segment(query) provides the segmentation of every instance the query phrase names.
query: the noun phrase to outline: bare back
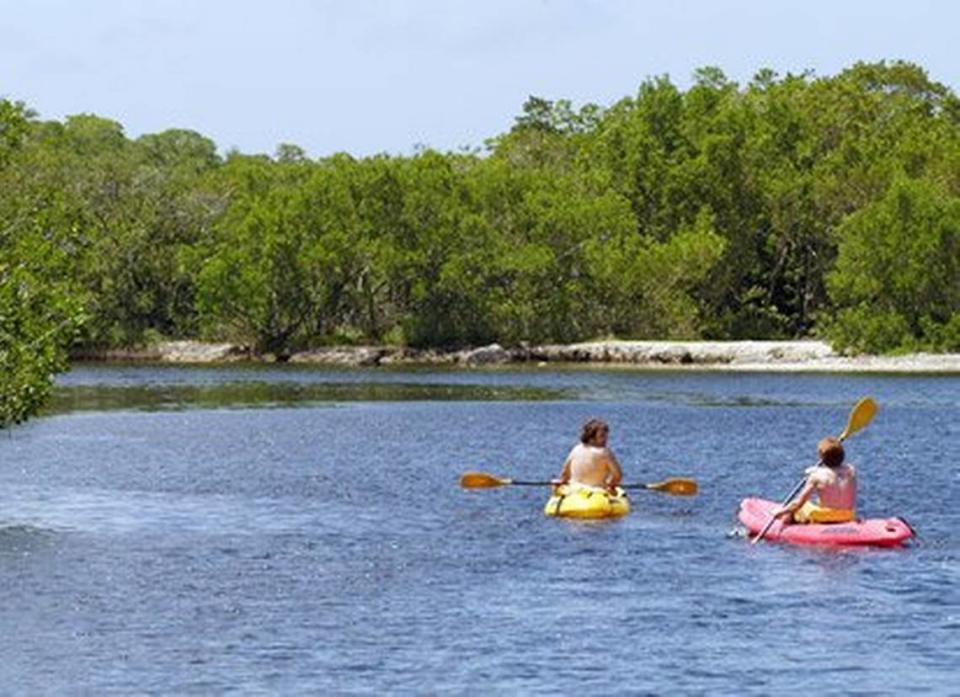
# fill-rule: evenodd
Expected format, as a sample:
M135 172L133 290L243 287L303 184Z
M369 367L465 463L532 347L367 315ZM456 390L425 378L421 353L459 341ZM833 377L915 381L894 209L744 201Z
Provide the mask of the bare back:
M564 465L561 478L569 483L597 487L610 487L619 484L622 477L620 465L610 448L590 445L579 443L572 449Z
M856 510L857 487L856 470L852 464L844 464L835 469L824 466L814 468L810 473L809 480L816 489L820 505L830 508Z

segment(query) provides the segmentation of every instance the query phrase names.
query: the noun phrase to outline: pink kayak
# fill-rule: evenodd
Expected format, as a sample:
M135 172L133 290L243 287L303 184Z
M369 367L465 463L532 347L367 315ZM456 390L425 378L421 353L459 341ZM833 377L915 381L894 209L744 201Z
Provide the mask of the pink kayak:
M904 541L913 536L914 532L906 521L898 517L883 519L860 519L847 523L821 524L791 524L785 525L780 521L775 522L762 539L770 541L782 541L796 544L845 546L854 545L882 546L887 547L900 545ZM769 521L772 512L779 507L779 503L757 498L747 498L742 501L738 513L738 518L752 536L760 532Z

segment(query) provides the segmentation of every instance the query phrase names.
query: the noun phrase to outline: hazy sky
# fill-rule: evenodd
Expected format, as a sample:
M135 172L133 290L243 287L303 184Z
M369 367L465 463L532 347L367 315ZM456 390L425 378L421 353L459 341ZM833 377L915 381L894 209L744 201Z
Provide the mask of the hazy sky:
M483 0L0 0L0 97L23 101L46 119L61 119L68 114L91 113L121 122L130 138L171 128L190 128L214 140L222 151L234 147L246 153L274 153L277 143L295 143L317 158L334 152L410 154L418 143L443 150L482 145L484 139L508 130L529 95L608 105L635 92L645 78L665 74L685 89L695 68L713 64L742 84L764 66L782 73L812 69L818 75L832 75L858 60L903 59L919 63L937 80L960 92L960 2L925 0Z

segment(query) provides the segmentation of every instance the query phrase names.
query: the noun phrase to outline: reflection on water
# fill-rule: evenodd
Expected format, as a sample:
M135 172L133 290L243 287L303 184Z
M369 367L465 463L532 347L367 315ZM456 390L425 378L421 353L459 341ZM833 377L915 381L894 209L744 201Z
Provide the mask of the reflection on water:
M134 410L149 411L221 408L263 408L313 405L326 402L435 401L536 401L562 398L563 389L513 386L452 384L379 383L313 383L307 384L288 382L232 382L217 384L96 385L58 386L47 410L48 415L78 411Z

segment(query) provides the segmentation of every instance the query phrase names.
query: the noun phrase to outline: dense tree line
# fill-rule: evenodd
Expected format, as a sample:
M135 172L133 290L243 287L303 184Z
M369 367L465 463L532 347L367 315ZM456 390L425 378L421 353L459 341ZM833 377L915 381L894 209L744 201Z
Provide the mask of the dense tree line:
M215 143L193 131L173 130L130 139L116 122L88 114L41 122L22 104L0 99L0 368L4 370L2 420L16 420L45 389L36 378L62 366L63 347L127 347L165 337L234 340L277 355L316 345L357 342L449 347L493 342L563 342L601 337L707 339L823 337L850 351L960 350L960 99L914 64L857 64L836 76L757 74L745 87L714 68L700 69L686 92L664 77L646 80L636 94L605 108L530 98L510 131L488 141L486 151L355 158L343 153L312 160L296 145L281 145L273 156L218 153Z
M48 207L44 201L21 199L20 194L32 175L20 165L18 151L31 132L30 114L22 105L0 100L0 427L21 421L39 408L49 394L52 375L66 367L66 349L84 317L83 303L73 297L68 279L60 274L70 252L50 234Z

